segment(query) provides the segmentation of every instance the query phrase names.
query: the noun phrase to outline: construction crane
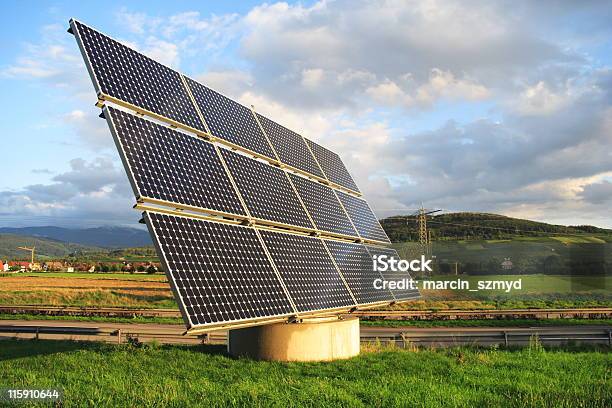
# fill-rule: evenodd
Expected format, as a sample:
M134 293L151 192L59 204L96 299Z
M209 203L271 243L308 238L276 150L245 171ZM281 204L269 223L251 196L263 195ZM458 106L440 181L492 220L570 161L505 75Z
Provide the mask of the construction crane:
M35 252L35 248L34 246L30 248L28 247L17 247L17 249L25 250L26 251L30 251L31 253L31 263L33 266L34 262Z

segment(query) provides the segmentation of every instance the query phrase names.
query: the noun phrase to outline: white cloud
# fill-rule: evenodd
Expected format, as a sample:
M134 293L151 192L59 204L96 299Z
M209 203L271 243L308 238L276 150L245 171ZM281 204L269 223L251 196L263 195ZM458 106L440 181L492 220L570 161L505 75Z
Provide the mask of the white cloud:
M385 105L396 105L409 107L414 104L414 99L398 86L394 81L388 80L366 89L366 94L374 99L375 101Z
M311 4L265 3L242 16L234 14L205 16L194 10L167 16L153 16L121 10L132 44L167 65L189 67L194 77L300 133L338 151L375 208L383 209L383 216L401 212L425 201L426 205L461 210L498 211L547 219L577 217L585 209L599 211L610 203L605 197L609 188L601 176L612 171L612 76L608 67L595 69L584 50L575 48L575 43L588 44L584 32L596 31L601 39L601 27L587 25L604 15L599 5L487 2L389 0L378 2L341 0ZM26 49L20 59L1 70L4 77L37 79L43 83L57 85L80 75L86 78L82 64L64 57L77 48L53 39ZM63 118L89 146L108 145L108 132L103 121L95 121L85 106L68 113ZM594 17L581 23L585 27L558 24L578 11ZM493 106L481 119L468 110L483 101ZM31 194L54 194L55 184L32 187ZM103 188L94 191L103 198L110 193ZM427 131L413 131L413 126L431 129Z
M75 226L85 225L133 224L138 215L130 209L134 199L127 178L123 170L112 161L104 157L98 157L88 161L78 157L70 161L70 170L53 177L51 184L37 184L24 187L21 191L4 191L0 193L0 212L3 216L3 221L21 225L38 225L42 222ZM124 211L117 211L123 207Z
M549 89L544 81L538 81L535 85L529 86L520 94L518 99L514 104L515 109L520 113L526 115L546 115L555 112L568 105L572 96L567 91L556 93Z
M179 47L173 43L152 37L151 37L146 40L146 45L142 50L143 53L149 57L161 63L176 69L178 68L180 64Z
M308 89L314 89L318 88L321 84L323 80L324 75L324 71L319 68L311 68L302 70L301 75L301 82L302 86Z
M86 112L79 109L73 110L63 116L63 122L71 128L75 139L71 142L84 147L98 151L101 149L114 149L113 143L111 142L112 138L109 132L108 126L104 120L98 118L99 110L92 106L88 106Z
M230 97L237 98L244 92L252 87L254 80L250 73L244 71L234 70L227 70L223 71L209 71L194 78L219 92L222 92Z
M429 81L418 88L416 92L416 99L421 102L426 103L433 103L438 99L443 98L472 101L473 100L481 100L489 97L489 93L488 89L472 80L468 79L458 79L450 71L443 71L437 68L431 70Z

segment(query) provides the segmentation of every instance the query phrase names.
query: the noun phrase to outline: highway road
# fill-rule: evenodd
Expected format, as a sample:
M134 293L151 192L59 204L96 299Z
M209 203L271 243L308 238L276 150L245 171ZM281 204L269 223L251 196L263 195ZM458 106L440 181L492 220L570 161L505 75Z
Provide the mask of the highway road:
M385 327L361 326L361 342L395 343L400 346L420 345L442 347L461 345L528 345L533 336L537 336L542 343L559 345L567 342L607 344L612 346L612 326L587 326L525 327L491 327L445 328ZM129 338L141 342L155 341L166 344L199 344L203 343L222 344L226 343L227 331L212 332L205 336L184 336L184 326L168 324L130 324L87 322L59 320L2 320L0 324L0 339L14 338L25 339L35 338L61 340L100 341L119 343L125 343Z

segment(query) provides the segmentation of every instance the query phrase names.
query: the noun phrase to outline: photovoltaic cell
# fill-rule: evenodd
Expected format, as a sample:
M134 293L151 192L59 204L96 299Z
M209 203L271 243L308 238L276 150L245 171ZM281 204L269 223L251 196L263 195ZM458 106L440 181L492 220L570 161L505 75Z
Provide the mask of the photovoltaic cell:
M203 140L174 130L111 107L107 107L106 115L117 142L120 153L133 178L132 183L136 187L135 195L151 198L223 212L242 215L246 214L213 145Z
M280 161L296 168L317 176L323 178L325 177L320 169L302 136L267 118L264 115L256 114L265 132L279 157Z
M259 231L278 271L298 311L302 312L354 306L355 304L350 295L321 240L317 238L266 231Z
M361 199L339 191L335 191L347 212L352 222L360 236L365 239L369 239L384 242L390 242L390 241L376 217L373 213L366 201Z
M367 246L368 251L371 257L375 256L384 255L390 258L393 257L399 261L401 259L396 250L390 248ZM403 289L399 290L390 290L398 301L403 300L407 300L416 298L420 296L418 289L413 290L409 289ZM381 274L386 281L399 281L403 279L411 279L409 272L380 271Z
M316 226L318 230L353 236L357 237L357 234L346 214L339 202L332 189L319 183L311 181L299 176L290 173L289 175L293 183Z
M339 185L354 191L359 192L359 190L339 156L335 153L308 139L305 139L322 169L327 179Z
M356 299L358 304L364 304L393 301L394 299L391 293L388 289L376 289L374 285L376 279L382 279L381 273L374 270L372 259L365 246L361 244L348 243L328 240L324 240L325 244L328 248L336 264L340 270L350 289Z
M294 314L292 307L254 229L244 227L147 212L145 217L161 257L165 264L167 277L178 296L178 301L184 313L189 319L188 326L193 326Z
M186 78L188 85L197 104L212 134L215 136L275 160L275 156L265 136L258 125L253 113L250 109L189 78Z
M252 216L256 218L312 229L314 228L292 187L284 171L278 168L225 149L221 149L222 154L241 194Z
M151 59L79 22L74 21L72 26L76 28L73 32L82 46L82 50L91 64L90 69L100 88L95 91L103 93L199 130L205 130L203 125L182 81L179 73Z

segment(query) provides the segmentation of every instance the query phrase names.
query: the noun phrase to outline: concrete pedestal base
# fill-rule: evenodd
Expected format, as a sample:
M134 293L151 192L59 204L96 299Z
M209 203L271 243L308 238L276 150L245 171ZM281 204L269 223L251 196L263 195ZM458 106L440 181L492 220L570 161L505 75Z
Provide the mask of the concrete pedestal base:
M326 361L349 358L358 355L360 350L359 318L353 318L342 320L335 318L318 318L308 319L298 323L282 323L231 330L228 335L228 353L233 356L243 356L258 360L291 361Z

